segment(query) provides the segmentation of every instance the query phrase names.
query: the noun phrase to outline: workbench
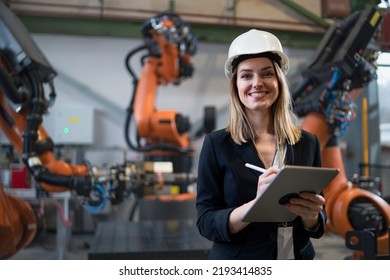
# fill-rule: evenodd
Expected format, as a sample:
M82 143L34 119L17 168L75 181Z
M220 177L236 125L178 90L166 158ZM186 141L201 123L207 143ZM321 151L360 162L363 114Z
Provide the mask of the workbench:
M212 243L200 235L197 228L194 220L148 220L146 221L132 221L120 223L116 222L101 222L98 224L88 257L88 259L95 260L106 260L110 259L121 260L150 260L161 259L176 260L181 259L185 260L192 259L207 259L209 251Z

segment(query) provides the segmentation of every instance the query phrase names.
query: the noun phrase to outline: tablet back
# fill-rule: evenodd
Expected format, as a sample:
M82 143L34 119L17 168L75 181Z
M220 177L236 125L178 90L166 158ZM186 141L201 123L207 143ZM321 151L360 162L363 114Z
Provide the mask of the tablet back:
M335 168L314 167L302 166L292 166L288 165L283 167L265 191L262 196L257 198L257 200L252 207L246 214L243 221L252 222L292 222L296 217L296 215L288 211L283 204L287 202L292 197L297 196L300 192L305 191L320 193L336 176L339 172L339 169Z

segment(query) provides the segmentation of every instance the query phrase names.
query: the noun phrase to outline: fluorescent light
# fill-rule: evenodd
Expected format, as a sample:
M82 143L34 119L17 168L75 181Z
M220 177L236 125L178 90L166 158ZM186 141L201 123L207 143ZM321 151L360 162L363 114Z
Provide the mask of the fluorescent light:
M377 60L378 65L383 66L390 66L390 53L388 52L382 52L384 53L380 53Z

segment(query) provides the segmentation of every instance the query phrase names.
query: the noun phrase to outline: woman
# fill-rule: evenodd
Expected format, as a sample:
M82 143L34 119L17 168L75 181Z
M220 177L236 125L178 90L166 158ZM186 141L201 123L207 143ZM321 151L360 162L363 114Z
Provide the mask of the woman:
M300 128L291 107L291 97L286 79L289 62L278 39L271 33L253 29L238 36L230 45L228 58L225 65L225 73L230 81L230 120L227 128L210 133L205 137L199 160L198 173L197 202L198 219L197 223L200 233L208 239L214 242L208 258L213 259L313 259L316 253L309 238L320 238L324 233L326 218L323 195L308 193L301 193L299 198L292 198L284 207L299 216L291 223L275 223L243 222L242 218L265 187L271 181L282 166L289 165L321 166L320 146L317 137ZM244 166L248 162L265 168L268 170L260 175Z

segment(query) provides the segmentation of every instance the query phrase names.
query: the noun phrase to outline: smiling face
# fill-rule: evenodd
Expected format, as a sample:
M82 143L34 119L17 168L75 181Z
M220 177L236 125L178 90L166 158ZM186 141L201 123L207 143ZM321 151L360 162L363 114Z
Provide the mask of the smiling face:
M279 93L278 78L273 63L269 58L263 57L253 58L247 59L239 63L237 67L237 78L236 82L240 100L244 105L247 113L254 112L260 112L264 113L268 112L272 105L278 97Z

